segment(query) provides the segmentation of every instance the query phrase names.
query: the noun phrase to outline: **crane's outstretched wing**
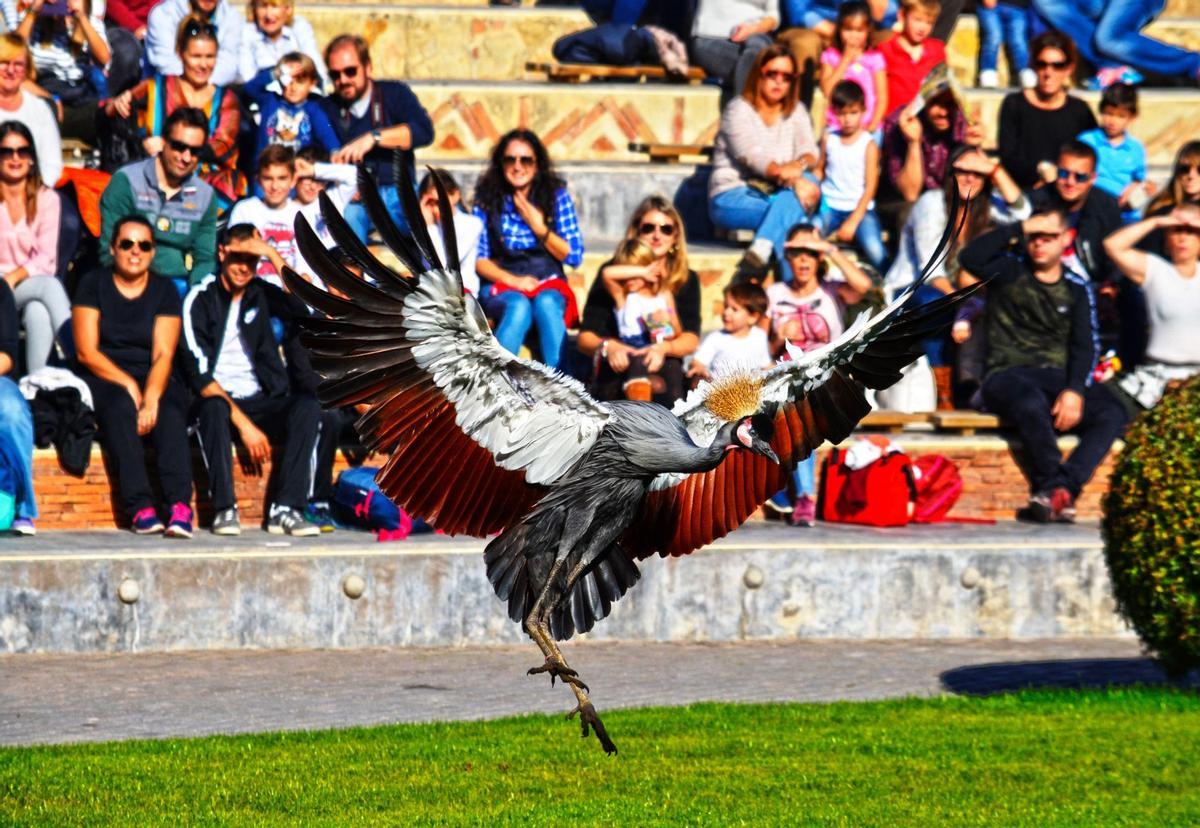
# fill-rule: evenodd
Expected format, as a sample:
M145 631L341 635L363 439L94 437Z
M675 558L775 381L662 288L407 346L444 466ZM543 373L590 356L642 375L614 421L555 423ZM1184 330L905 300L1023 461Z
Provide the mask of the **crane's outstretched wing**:
M391 219L370 173L360 166L359 183L364 206L384 240L414 277L403 276L380 262L355 235L323 193L320 208L338 249L328 251L302 215L295 219L299 249L331 290L322 290L286 268L283 277L291 290L318 313L301 321L303 342L311 351L314 368L323 376L318 395L325 406L368 406L355 426L368 448L392 455L376 479L383 491L403 508L448 533L483 536L504 529L544 493L544 487L564 475L590 448L609 418L608 409L588 396L582 385L538 363L517 358L499 346L475 297L464 294L458 268L453 212L441 180L437 180L443 238L451 267L443 268L416 201L407 159L397 161L398 188L412 236L404 235ZM346 264L360 269L374 284L353 273Z
M980 287L972 286L924 306L912 306L912 296L942 255L956 227L948 226L935 254L917 281L885 309L870 317L862 316L833 342L762 373L761 434L772 428L771 447L780 459L779 465L748 451L729 451L720 465L707 473L660 475L654 480L641 514L623 538L623 546L638 558L686 554L724 536L741 525L768 497L786 486L792 468L826 440L836 443L846 438L870 409L864 390L886 388L900 379L902 370L921 355L920 341L946 327L956 305ZM704 383L673 409L698 445L708 445L723 423L703 404L708 388Z

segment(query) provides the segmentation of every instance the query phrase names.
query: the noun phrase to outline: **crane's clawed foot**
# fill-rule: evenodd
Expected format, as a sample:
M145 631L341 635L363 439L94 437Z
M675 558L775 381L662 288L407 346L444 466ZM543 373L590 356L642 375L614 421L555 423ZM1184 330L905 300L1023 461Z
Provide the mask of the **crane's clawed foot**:
M533 675L541 673L550 673L552 687L556 678L560 679L564 682L580 688L588 693L588 687L583 681L579 679L577 671L570 668L562 661L549 656L543 665L529 669L526 675Z
M596 736L605 752L610 755L615 755L619 751L608 735L604 726L590 701L581 701L567 716L568 720L573 718L577 712L580 716L580 719L583 739L589 735L589 727L595 730Z

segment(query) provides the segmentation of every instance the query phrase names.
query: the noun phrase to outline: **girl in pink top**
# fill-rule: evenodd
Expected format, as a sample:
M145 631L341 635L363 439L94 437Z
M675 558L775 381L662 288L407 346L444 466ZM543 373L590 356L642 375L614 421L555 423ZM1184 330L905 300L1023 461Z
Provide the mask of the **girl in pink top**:
M60 202L57 194L43 185L38 169L31 131L17 120L0 123L0 194L3 198L3 206L0 210L0 274L10 287L26 333L25 361L27 374L45 367L58 332L70 318L70 305L65 291L56 274L60 213Z
M887 78L884 57L877 51L868 47L873 28L867 2L846 2L839 9L834 36L834 45L824 50L821 56L820 86L827 102L835 85L842 80L856 81L863 89L865 98L865 130L876 134L887 111ZM836 130L839 124L836 114L827 105L826 120L829 127Z

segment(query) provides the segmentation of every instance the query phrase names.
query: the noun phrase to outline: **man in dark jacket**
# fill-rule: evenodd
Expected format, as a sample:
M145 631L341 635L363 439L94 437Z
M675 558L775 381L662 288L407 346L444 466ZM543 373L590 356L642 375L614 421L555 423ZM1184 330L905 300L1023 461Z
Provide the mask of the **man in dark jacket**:
M237 224L226 230L219 248L220 273L194 286L185 299L183 313L184 345L180 358L190 386L197 397L198 436L208 471L213 506L216 513L212 532L221 535L239 535L241 530L233 486L231 423L253 462L260 463L271 458L270 437L283 440L284 447L277 496L268 511L265 528L269 533L301 536L317 535L320 530L302 516L312 483L314 452L321 416L320 404L312 393L298 390L301 384L292 382L281 355L272 320L282 320L288 330L284 333L284 352L300 349L289 322L302 311L297 300L254 275L267 246L251 224ZM300 354L288 364L308 364Z
M1029 462L1031 495L1028 508L1018 515L1039 522L1075 520L1075 500L1126 424L1126 411L1105 387L1091 381L1098 355L1093 296L1089 282L1064 262L1069 226L1061 210L1043 209L1022 223L1001 226L970 243L960 254L960 266L988 281L986 314L988 349L982 393L987 407L1019 430ZM1080 442L1064 462L1055 432L1077 432Z

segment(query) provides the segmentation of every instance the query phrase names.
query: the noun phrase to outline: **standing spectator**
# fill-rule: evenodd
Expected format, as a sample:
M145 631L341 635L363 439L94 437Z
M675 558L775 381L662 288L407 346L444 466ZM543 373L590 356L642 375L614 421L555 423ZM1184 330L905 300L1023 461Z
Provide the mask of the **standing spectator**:
M639 360L642 364L634 373L644 368L647 376L661 376L664 388L682 388L683 379L682 360L693 353L699 345L701 288L697 274L688 267L685 227L678 212L668 199L654 194L642 200L633 213L625 235L626 240L639 240L648 246L666 274L664 286L672 293L682 332L672 340L652 344L645 348L632 348L621 342L614 313L616 303L604 286L603 273L614 261L605 262L589 290L580 327L578 346L583 355L594 359L597 367L592 391L602 400L621 399L623 386L629 375L631 363ZM655 397L656 402L669 406L676 401L665 392Z
M61 139L55 116L47 101L22 89L23 85L33 80L34 72L32 56L23 38L15 32L0 34L0 121L15 120L25 125L33 137L33 144L37 157L37 165L43 180L47 186L54 187L63 169Z
M306 19L295 15L294 0L252 0L247 9L249 20L253 27L244 27L242 34L239 63L240 81L247 84L263 71L274 69L285 56L294 53L301 53L312 61L314 74L313 81L323 88L328 84L328 77L311 25Z
M295 238L295 218L300 206L289 197L296 180L295 158L291 148L273 144L266 147L258 157L257 180L262 196L252 196L237 203L228 213L228 226L247 224L255 228L271 250L258 260L257 276L282 289L282 267L287 266L300 271L300 257Z
M1007 50L1010 84L1016 79L1023 88L1032 88L1036 83L1036 75L1028 65L1029 59L1028 38L1029 0L979 0L976 9L980 33L979 86L983 88L999 88L999 78L997 69L999 53L1002 46Z
M18 336L17 315L12 293L7 284L0 282L0 465L8 467L14 487L15 512L11 530L14 534L28 536L36 533L34 521L38 515L35 497L32 466L33 443L33 418L28 404L11 378L16 364Z
M56 275L60 211L59 195L43 185L36 164L30 131L17 121L0 122L0 188L5 208L0 216L0 274L11 289L25 328L25 369L29 374L45 367L61 329L70 320L71 310L66 291Z
M202 17L188 17L180 25L177 40L177 50L182 62L182 72L178 75L158 74L141 82L138 86L108 101L105 106L106 115L127 118L136 113L144 151L151 158L160 154L165 143L164 129L173 111L183 107L194 107L206 116L208 139L200 158L199 175L216 191L219 211L224 211L245 192L245 181L237 168L240 110L235 92L212 83L214 63L218 53L217 29Z
M153 274L174 279L180 295L215 269L217 205L213 188L195 174L202 149L206 146L208 120L201 110L186 107L175 110L166 120L162 152L158 156L127 165L115 173L101 197L101 264L112 265L111 250L115 222L121 217L136 214L143 215L152 226L157 252L153 259Z
M883 130L883 153L888 182L905 202L912 203L924 192L941 189L945 182L949 156L961 145L979 146L982 142L982 134L978 127L969 125L953 95L947 92L931 99L918 113L910 106L893 113L885 120Z
M1063 260L1069 226L1061 210L1050 208L1036 213L1021 223L1002 226L974 240L960 254L960 266L981 278L989 278L986 311L988 347L982 394L987 407L1018 430L1029 462L1030 494L1029 505L1019 516L1038 522L1074 522L1076 498L1128 421L1125 410L1108 389L1091 381L1098 355L1092 295L1086 277L1073 271ZM1080 442L1064 462L1055 432L1078 432Z
M564 180L555 173L543 143L531 130L515 129L502 136L492 151L490 162L476 185L474 214L484 223L476 264L477 273L483 282L478 296L486 313L498 322L494 335L508 351L517 354L531 326L537 330L541 361L551 367L558 367L567 328L579 318L573 293L565 277L564 266L579 267L585 251L575 209Z
M1123 83L1115 83L1104 90L1100 104L1100 127L1081 133L1078 137L1081 142L1093 148L1097 156L1097 173L1095 186L1116 198L1126 220L1135 220L1140 217L1140 208L1147 198L1154 193L1153 185L1146 182L1146 154L1143 144L1127 132L1128 128L1137 117L1138 100L1136 87Z
M815 166L819 152L809 114L798 101L794 60L784 46L774 44L760 53L740 95L724 108L713 154L713 169L708 188L710 217L716 226L725 230L752 229L757 234L738 269L759 276L766 274L773 254L780 263L786 231L817 208L821 191L810 171Z
M845 2L838 11L836 29L833 35L833 44L820 54L821 70L820 81L823 94L828 102L837 84L844 80L858 84L863 90L865 115L864 128L870 134L879 129L888 110L886 65L882 55L869 45L872 34L870 10L867 2ZM838 116L831 106L826 108L826 126L836 129L839 125Z
M153 228L142 215L120 217L113 225L109 255L111 268L95 271L81 281L75 297L73 328L81 375L91 390L102 441L115 473L120 502L136 534L164 532L146 470L143 439L149 436L153 440L162 492L167 506L168 522L164 533L169 537L191 537L193 517L191 503L192 477L186 420L188 402L186 390L172 372L180 331L180 301L178 293L164 280L152 277L150 271L155 249Z
M483 222L479 217L461 209L461 191L456 181L445 170L437 170L445 183L452 210L457 243L461 277L465 291L477 296L481 286L476 269L479 247L484 230ZM445 240L442 235L440 209L433 171L423 176L418 189L418 194L421 211L435 249L441 261L446 262Z
M331 125L324 109L310 94L318 79L313 61L302 53L295 52L284 55L274 73L263 72L243 86L244 96L259 106L259 113L255 155L257 159L268 145L281 145L297 151L315 143L328 154L340 148L340 140Z
M342 146L331 155L333 162L353 164L364 162L373 174L381 195L392 217L403 230L404 221L393 171L393 149L416 149L430 144L433 139L433 127L430 117L410 88L400 81L374 81L371 59L366 41L359 36L339 35L326 46L325 61L335 93L321 102ZM365 242L371 221L360 202L347 204L344 216L359 237Z
M90 0L67 0L65 15L43 13L47 0L33 0L16 30L29 44L39 85L50 94L59 111L63 135L95 144L95 111L98 100L107 96L107 83L103 69L110 63L111 55L101 15L93 15Z
M901 29L898 34L881 44L878 49L886 64L888 82L887 99L888 115L906 106L913 100L925 78L934 67L946 61L945 44L931 35L941 8L939 0L902 0L900 13Z
M1069 95L1065 84L1074 71L1076 59L1075 46L1070 37L1057 31L1045 31L1030 43L1030 53L1037 79L1035 87L1008 94L1001 105L997 143L1001 162L1021 187L1027 189L1046 180L1039 177L1038 168L1041 163L1050 169L1063 143L1096 126L1095 117L1086 103Z
M779 0L698 0L692 28L692 38L689 50L692 62L704 70L710 76L720 80L722 87L722 106L745 88L756 67L756 60L759 53L772 45L771 35L779 25Z
M210 67L211 82L223 87L238 82L242 35L244 23L237 10L226 0L161 0L151 11L148 18L145 45L147 61L157 74L165 76L178 76L183 73L182 50L177 48L182 22L188 17L196 17L210 25L219 48Z
M250 224L236 224L226 229L219 252L221 273L191 288L184 305L185 346L180 363L197 398L198 434L209 477L211 497L215 515L212 531L218 535L236 535L242 532L233 484L231 425L255 464L271 460L270 437L283 438L284 446L278 491L266 514L265 528L269 533L311 537L321 530L303 517L312 483L321 407L314 395L293 392L270 319L288 317L290 304L288 294L255 276L258 261L270 249Z

